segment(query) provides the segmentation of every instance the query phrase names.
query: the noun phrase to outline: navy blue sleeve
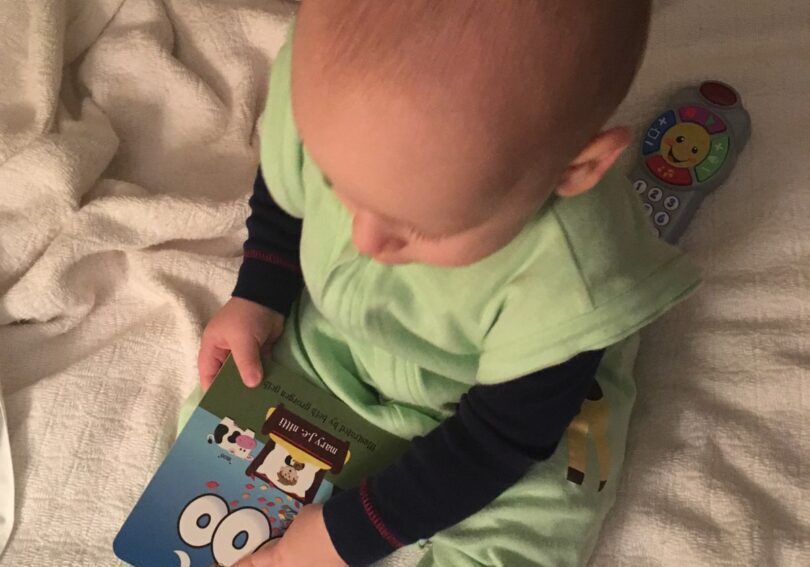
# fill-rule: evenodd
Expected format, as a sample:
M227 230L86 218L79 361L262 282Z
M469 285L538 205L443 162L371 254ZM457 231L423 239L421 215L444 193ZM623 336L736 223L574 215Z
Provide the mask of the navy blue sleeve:
M240 268L233 296L250 300L270 308L286 316L289 314L292 304L299 295L303 286L303 281L300 265L300 245L302 226L302 221L289 215L278 206L271 196L259 170L254 185L252 196L249 201L251 214L247 221L248 238L244 245L243 262Z
M358 488L338 493L324 505L324 518L333 544L344 561L352 567L366 566L389 554L397 548L430 537L479 511L522 478L532 465L551 456L569 425L580 409L592 385L604 351L594 351L581 354L564 363L503 384L473 387L460 401L456 413L426 436L415 438L409 450L394 464L375 477L365 480Z

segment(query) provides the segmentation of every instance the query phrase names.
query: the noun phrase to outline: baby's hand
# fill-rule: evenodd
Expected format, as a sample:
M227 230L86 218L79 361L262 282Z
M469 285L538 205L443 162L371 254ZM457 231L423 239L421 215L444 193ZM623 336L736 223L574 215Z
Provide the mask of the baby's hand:
M346 567L333 545L325 525L321 505L309 505L304 507L291 524L288 530L280 540L275 540L257 551L252 555L237 563L234 567Z
M234 359L245 384L250 387L258 386L262 378L262 369L259 352L268 350L282 334L285 317L271 309L247 300L234 297L229 300L208 324L203 334L198 359L200 382L203 390L207 390L229 353L233 354Z

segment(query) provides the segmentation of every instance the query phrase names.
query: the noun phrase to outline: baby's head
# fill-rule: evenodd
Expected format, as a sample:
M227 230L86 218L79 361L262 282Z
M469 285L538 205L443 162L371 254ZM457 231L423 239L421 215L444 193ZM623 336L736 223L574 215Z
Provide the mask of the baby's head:
M386 263L421 263L449 266L471 264L508 244L553 192L563 197L578 195L594 186L627 146L631 137L625 128L600 131L628 91L645 48L650 8L648 0L411 0L402 3L383 0L304 0L294 37L292 91L294 115L305 146L354 218L353 239L360 252Z

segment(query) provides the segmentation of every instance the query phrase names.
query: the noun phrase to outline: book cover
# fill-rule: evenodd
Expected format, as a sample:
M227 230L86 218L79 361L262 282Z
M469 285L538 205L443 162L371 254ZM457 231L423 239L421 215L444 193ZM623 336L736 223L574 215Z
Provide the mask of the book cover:
M255 390L245 387L230 357L180 434L113 542L116 556L135 567L209 567L216 565L228 567L269 541L281 536L304 504L326 501L336 491L356 487L362 479L387 466L408 448L408 442L370 424L329 393L307 379L272 363L265 363L265 379Z

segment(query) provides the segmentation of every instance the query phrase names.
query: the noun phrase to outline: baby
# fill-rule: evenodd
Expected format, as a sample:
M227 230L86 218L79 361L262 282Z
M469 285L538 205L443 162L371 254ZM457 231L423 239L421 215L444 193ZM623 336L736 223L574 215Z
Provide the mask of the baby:
M631 185L611 167L632 139L627 128L604 129L605 123L627 93L645 48L650 0L304 0L289 41L276 58L261 133L261 170L255 182L243 262L233 296L204 331L199 360L201 384L206 389L229 352L248 386L261 382L261 351L332 392L367 420L413 442L409 451L390 468L321 505L305 506L285 536L238 564L253 567L367 566L403 546L422 541L425 551L419 566L575 567L586 562L616 492L634 391L632 372L636 332L684 297L698 283L695 271L678 251L656 240Z

